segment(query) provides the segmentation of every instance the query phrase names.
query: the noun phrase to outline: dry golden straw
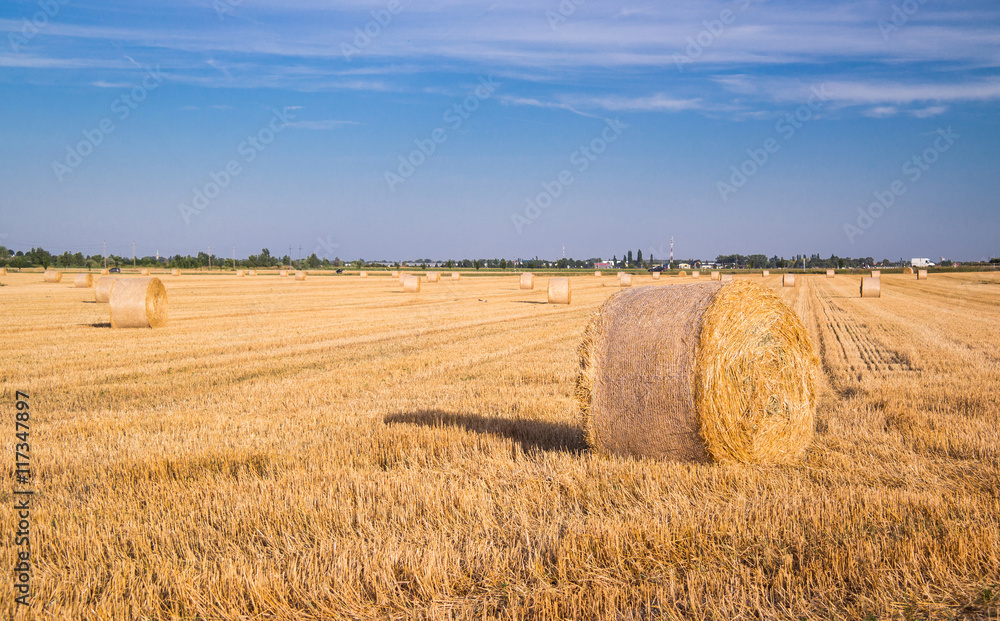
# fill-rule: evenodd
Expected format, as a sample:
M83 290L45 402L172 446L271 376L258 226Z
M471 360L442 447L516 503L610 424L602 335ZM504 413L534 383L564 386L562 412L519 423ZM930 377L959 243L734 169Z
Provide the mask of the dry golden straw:
M399 271L394 270L394 271L391 272L391 277L395 278L399 278L400 274Z
M699 462L787 463L796 460L812 439L815 404L815 380L819 365L807 332L797 315L769 288L744 280L727 283L686 284L669 287L642 287L618 293L607 300L588 325L580 349L580 372L577 378L575 399L581 412L587 443L598 453Z
M451 272L451 279L454 280L460 280L462 275L458 272Z
M712 271L710 274L710 279L714 281L716 281L720 280L720 272L716 271Z
M549 304L570 304L571 300L571 287L569 278L549 278L548 283L547 300Z
M660 278L661 273L659 272L653 272L651 275L653 280L659 280Z
M795 287L795 274L787 273L782 275L782 287Z
M761 277L768 277L770 274L769 270L763 270L761 275L763 276Z
M308 275L306 271L300 270L299 270L295 272L295 276L294 277L296 281L305 281Z
M245 277L245 271L243 270L238 270L236 274L239 277Z
M165 325L167 320L167 300L166 291L159 278L130 278L117 280L112 288L110 300L110 308L111 324L113 328L153 328Z
M523 273L520 277L520 289L525 290L532 290L534 287L534 275L531 273Z
M416 293L420 292L420 280L419 276L406 275L403 280L403 289L405 293Z
M826 272L826 277L829 278L834 278L835 276L835 270L833 269L827 269Z
M288 270L280 270L279 273L279 277L287 277L288 275Z
M426 276L428 282L436 283L440 281L440 273L436 272L428 272Z
M928 271L925 269L919 269L917 275L917 280L926 280L928 277Z
M686 271L682 270L678 272L677 276L680 277L686 277L687 275Z
M731 274L721 274L719 278L720 282L731 282L733 279L733 275Z
M620 271L617 274L617 278L619 278L620 279L625 273L626 272Z
M871 273L871 277L874 278L880 278L880 270L872 270Z
M255 270L250 270L248 273L249 276L255 276L257 275L257 271Z
M150 274L150 270L147 268L143 268L140 273L144 276L148 276Z
M860 297L865 298L880 298L880 291L881 287L880 282L880 278L872 277L862 277L860 289Z
M400 272L398 276L398 281L400 285L403 285L405 281L405 278L410 275L409 274L404 272Z
M118 278L111 276L106 276L98 279L95 289L95 301L99 303L108 303L115 283Z
M93 278L91 274L87 273L80 273L75 275L74 284L74 288L90 288L93 284Z
M632 274L623 273L619 280L621 287L632 287Z
M368 276L368 275L367 271L360 271L359 273L359 277L363 278L367 278Z
M694 278L700 278L700 271L696 270L694 272L693 270L691 276Z
M110 273L109 269L101 269L100 272L101 275L107 275Z
M914 272L912 267L904 267L903 272L904 275L912 275Z
M7 268L5 267L1 268L0 269L0 275L5 276L7 275Z
M600 270L596 270L594 273L594 276L597 277L601 277L602 275L601 271Z
M175 268L171 270L171 275L174 276L179 276L180 274L180 270Z
M44 282L49 283L57 283L61 282L62 277L62 273L58 271L52 270L46 270L44 274Z

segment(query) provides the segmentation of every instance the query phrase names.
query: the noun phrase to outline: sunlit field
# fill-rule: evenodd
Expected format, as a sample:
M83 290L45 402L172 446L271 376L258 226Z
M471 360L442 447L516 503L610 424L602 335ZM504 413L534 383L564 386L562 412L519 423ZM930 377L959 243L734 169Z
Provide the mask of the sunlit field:
M823 365L814 440L799 464L779 467L680 464L593 455L585 446L573 402L578 345L589 317L618 287L614 275L572 277L572 305L547 305L544 275L532 291L520 291L516 275L423 282L420 294L406 294L389 275L312 275L303 283L262 271L257 277L160 273L169 297L169 323L156 330L112 330L106 304L93 303L94 289L75 289L69 272L60 284L44 284L39 272L0 276L4 467L13 480L15 390L31 395L34 475L32 606L15 610L10 579L0 588L0 616L30 619L971 619L1000 618L1000 273L932 274L929 280L883 274L881 299L859 299L859 276L799 276L795 288L781 288L780 273L763 278L805 321ZM9 543L16 523L9 483L0 492L0 536ZM638 276L633 286L676 286L693 278ZM3 546L4 568L15 566L14 547Z

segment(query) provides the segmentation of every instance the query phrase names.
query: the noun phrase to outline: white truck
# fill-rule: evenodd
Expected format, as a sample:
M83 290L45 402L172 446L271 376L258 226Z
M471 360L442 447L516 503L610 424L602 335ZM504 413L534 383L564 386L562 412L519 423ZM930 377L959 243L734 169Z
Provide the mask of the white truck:
M931 267L935 266L935 263L926 258L911 258L911 267L916 268L924 268Z

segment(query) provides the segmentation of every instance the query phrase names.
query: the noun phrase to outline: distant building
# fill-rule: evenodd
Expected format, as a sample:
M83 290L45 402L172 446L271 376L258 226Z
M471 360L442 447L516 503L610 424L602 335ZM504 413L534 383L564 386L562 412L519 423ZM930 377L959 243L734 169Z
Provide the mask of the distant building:
M597 269L613 269L614 265L610 262L604 261L606 262L598 262L593 265Z

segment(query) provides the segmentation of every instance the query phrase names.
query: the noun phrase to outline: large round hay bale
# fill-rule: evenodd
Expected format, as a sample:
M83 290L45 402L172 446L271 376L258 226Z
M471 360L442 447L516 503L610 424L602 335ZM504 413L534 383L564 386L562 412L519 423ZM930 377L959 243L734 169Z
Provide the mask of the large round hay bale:
M693 279L694 278L700 278L700 271L696 270L694 270L691 275Z
M589 324L580 348L581 359L575 398L582 415L587 444L600 453L700 462L713 461L760 463L785 463L797 459L812 437L818 362L807 332L797 315L769 288L743 279L726 284L710 283L638 288L618 293L607 300Z
M288 275L288 270L280 270L279 273L279 277L287 277Z
M62 277L62 273L58 271L54 270L46 270L43 276L44 282L49 283L57 283L61 282Z
M111 290L110 305L111 324L113 328L153 328L165 325L167 320L167 300L166 291L160 280L155 278L136 278L118 279Z
M398 270L395 270L391 271L391 277L394 278L399 278L400 276L400 274Z
M440 282L440 273L436 272L428 272L426 275L427 281L434 283Z
M919 269L917 275L917 280L926 280L928 277L928 271L925 269Z
M762 270L762 272L761 276L764 277L768 277L770 274L769 270Z
M532 290L534 286L534 275L531 273L523 273L520 277L520 289L525 290Z
M304 281L306 280L308 275L306 271L302 270L297 270L295 273L294 277L296 281Z
M409 274L404 272L399 272L398 279L399 284L402 286L404 284L406 277L410 275Z
M549 304L570 304L571 300L571 287L569 278L549 278L548 283L547 300Z
M95 289L95 301L99 303L108 303L115 283L118 278L111 276L98 278Z
M880 278L870 277L862 277L860 289L860 297L865 298L880 298Z
M733 279L733 275L731 274L721 274L719 278L720 282L731 282Z
M248 276L257 276L257 271L254 269L250 270L249 269Z
M913 268L911 267L904 267L903 272L904 275L910 275L914 274Z
M795 287L795 275L790 273L786 273L782 275L782 287Z
M75 275L74 282L74 288L89 288L93 286L93 276L89 273L80 273Z
M710 275L710 279L714 281L719 281L720 279L720 272L716 271L711 271Z
M237 277L245 277L245 271L243 270L238 270L236 273Z
M620 279L625 273L624 271L618 271L616 277Z
M143 276L147 276L150 274L150 270L147 268L143 268L142 270L141 268L140 274Z
M661 272L652 272L651 275L653 280L659 280L661 275Z
M403 291L406 293L420 293L420 280L419 276L411 275L406 275L403 281Z
M597 277L601 277L602 275L601 271L600 270L596 270L594 273L594 276Z
M826 277L829 278L834 278L835 276L835 270L833 269L827 269L826 272Z
M454 280L460 280L462 275L458 272L451 272L451 279Z
M632 274L624 273L619 279L620 286L626 288L632 286Z
M171 270L171 275L174 276L180 276L180 270L175 268Z
M1 269L0 267L0 276L6 276L8 272L6 267L2 267Z
M677 275L679 277L686 277L687 275L686 271L682 270L680 270Z
M368 276L368 275L367 271L360 271L359 273L359 277L363 278L367 278Z
M109 269L104 268L106 269L100 269L100 275L109 275L110 273Z
M871 277L874 278L880 278L880 270L872 270L871 273Z

